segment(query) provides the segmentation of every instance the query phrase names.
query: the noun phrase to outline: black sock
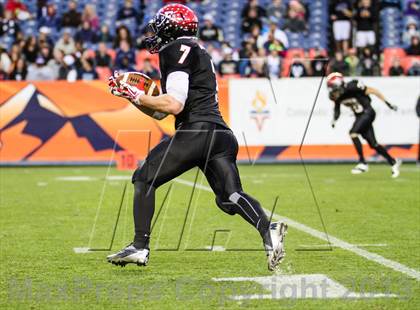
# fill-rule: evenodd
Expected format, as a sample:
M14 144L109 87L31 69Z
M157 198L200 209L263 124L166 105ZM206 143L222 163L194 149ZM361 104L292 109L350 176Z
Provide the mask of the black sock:
M263 238L269 228L269 221L264 211L258 201L250 196L243 192L234 192L229 198L230 201L233 202L233 208L236 213L240 214L243 218L257 229Z
M351 138L358 154L359 158L359 162L362 163L366 164L365 158L364 158L362 145L359 138L357 137L353 137Z
M153 219L155 200L155 188L145 183L138 181L134 182L134 195L133 210L135 229L135 235L133 245L138 249L149 248L149 244L151 225L152 217Z
M377 152L379 154L383 156L387 161L390 165L394 165L396 161L395 160L387 151L382 145L377 144L374 148Z

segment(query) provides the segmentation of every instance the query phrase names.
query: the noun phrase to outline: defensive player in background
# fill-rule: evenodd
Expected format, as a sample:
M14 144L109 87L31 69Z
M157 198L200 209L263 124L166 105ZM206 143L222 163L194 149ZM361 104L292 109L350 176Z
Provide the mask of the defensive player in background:
M142 167L136 170L132 179L135 188L134 197L134 211L135 235L132 243L117 253L107 257L108 261L114 264L123 266L128 263L135 263L139 265L146 265L149 258L149 241L155 202L155 189L194 167L198 167L202 170L215 194L217 206L230 215L239 214L259 231L268 257L268 269L273 270L284 256L283 242L287 227L284 223L270 223L259 202L243 191L236 163L238 148L237 140L222 118L218 107L217 84L214 66L209 55L203 47L198 44L196 37L198 26L198 20L194 12L187 7L179 4L170 4L162 7L149 24L149 32L154 34L146 39L149 52L159 54L162 95L153 97L123 82L118 85L114 76L110 78L110 87L113 94L126 98L136 104L161 112L175 115L176 119L175 125L176 131L173 137L162 140L148 155Z
M382 145L377 142L373 128L373 124L376 114L372 107L370 95L375 95L387 105L392 110L397 111L397 107L387 101L382 93L376 89L364 86L359 80L353 80L346 83L342 74L337 72L333 72L327 78L327 85L329 92L329 97L334 103L334 115L332 125L333 129L340 115L340 111L341 105L347 106L354 112L356 119L349 133L359 157L359 163L350 171L354 174L360 174L368 171L368 166L364 157L362 145L358 135L360 135L367 141L370 147L385 158L391 167L392 178L399 177L400 171L401 160L393 158Z

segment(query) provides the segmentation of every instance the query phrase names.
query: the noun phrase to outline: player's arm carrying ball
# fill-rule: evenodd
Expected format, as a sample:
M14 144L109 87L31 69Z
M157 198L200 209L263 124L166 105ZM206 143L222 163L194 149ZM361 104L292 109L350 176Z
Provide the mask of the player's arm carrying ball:
M128 100L139 109L146 114L158 120L162 119L169 114L177 115L183 110L184 104L180 101L170 94L160 94L158 88L148 76L137 72L120 74L114 71L114 75L109 78L109 85L111 93L116 96L124 98ZM140 79L142 83L138 82Z

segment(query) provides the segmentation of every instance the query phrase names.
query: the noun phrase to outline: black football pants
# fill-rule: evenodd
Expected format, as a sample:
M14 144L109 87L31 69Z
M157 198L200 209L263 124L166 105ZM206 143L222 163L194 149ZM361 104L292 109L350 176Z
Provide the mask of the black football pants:
M359 162L365 163L362 146L360 140L356 134L360 134L368 143L371 148L376 150L378 154L382 155L387 161L392 166L395 162L395 158L391 157L385 148L377 142L374 131L373 124L374 119L375 121L376 113L372 110L368 110L363 113L356 116L356 119L350 131L350 135L359 157Z
M264 211L256 200L242 191L241 183L236 163L236 158L238 150L238 143L232 131L218 124L206 122L196 122L182 125L176 132L173 137L163 139L150 153L142 166L135 171L132 180L135 188L133 212L135 225L134 247L139 248L148 247L152 218L154 213L155 197L155 190L160 186L194 167L199 167L203 172L216 196L216 203L219 208L230 215L239 214L252 225L264 236L269 226L269 222Z

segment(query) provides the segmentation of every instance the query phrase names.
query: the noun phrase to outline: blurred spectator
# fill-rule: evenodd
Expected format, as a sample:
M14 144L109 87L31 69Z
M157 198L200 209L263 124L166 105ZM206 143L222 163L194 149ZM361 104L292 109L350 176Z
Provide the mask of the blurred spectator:
M278 28L276 23L272 20L271 19L268 31L262 35L260 35L257 39L257 44L258 48L265 47L267 51L269 51L272 44L276 44L276 48L279 52L288 50L289 45L288 38L285 32L279 29Z
M60 50L57 49L53 50L53 58L48 61L47 66L51 69L52 73L53 79L56 80L59 78L59 72L60 68L62 65L64 57L64 53Z
M119 49L117 50L115 62L115 66L117 70L121 70L122 71L127 70L128 72L128 68L133 68L135 64L135 53L133 49L130 46L127 41L122 41L121 40Z
M355 17L357 25L356 40L356 45L358 48L362 48L366 46L374 46L376 41L376 37L374 29L375 23L377 22L374 9L372 5L372 0L359 0L356 12L356 17Z
M47 45L45 45L40 48L39 56L40 55L44 60L46 64L52 57L52 49Z
M27 71L27 65L25 59L22 57L21 57L12 65L9 77L10 80L23 81L25 80L28 72Z
M410 0L406 1L407 4L406 9L404 13L405 16L413 16L419 18L420 18L420 2L417 0Z
M65 80L69 82L73 82L77 80L77 71L75 67L75 60L73 56L71 55L65 55L59 69L59 74L58 79L61 80Z
M68 4L68 11L63 14L61 24L62 27L66 27L77 28L81 23L81 15L77 10L77 2L73 0L70 0Z
M332 0L330 6L331 18L333 29L333 33L337 51L342 51L347 54L350 38L351 40L351 19L353 15L352 9L352 5L350 0Z
M99 19L96 12L95 6L91 4L86 4L82 15L82 22L87 22L90 24L90 28L95 31L97 31L99 28L100 24Z
M143 68L142 66L141 72L145 74L151 78L151 79L156 80L160 79L160 74L158 70L152 64L149 58L146 58L143 63Z
M268 6L267 10L268 18L271 22L272 21L277 24L283 19L286 14L286 7L283 2L282 0L272 0L272 3Z
M127 56L123 56L125 57L122 57L119 63L119 66L116 66L115 69L116 70L120 72L126 72L133 71L137 71L134 66L134 65Z
M75 51L72 55L74 58L74 63L76 70L80 69L82 65L81 63L81 59L85 53L86 50L82 41L76 41L75 44Z
M218 67L219 64L222 59L222 56L219 50L220 49L215 48L215 47L213 44L209 43L207 45L207 51L211 57L215 67Z
M403 34L403 38L402 38L404 46L409 46L411 42L411 38L414 36L419 36L420 38L420 33L418 29L418 27L415 21L410 21L412 22L408 22L408 23L405 30Z
M81 28L77 31L75 37L76 41L79 41L85 43L94 43L97 41L96 32L92 28L90 23L86 20L84 21L83 22Z
M271 48L267 57L267 67L268 73L271 78L276 78L280 77L281 71L281 58L278 51L274 48Z
M245 38L247 41L252 42L253 46L253 47L256 51L258 47L258 41L260 40L261 42L261 28L257 25L253 25L249 34L246 35Z
M389 75L392 76L399 76L404 75L404 70L402 66L401 67L400 59L396 57L394 57L392 64L392 65L389 70Z
M410 76L420 76L420 61L417 59L415 59L412 64L412 66L408 69L407 74Z
M12 62L4 46L0 45L0 80L2 80L6 79L9 72L12 64Z
M43 27L47 27L50 31L59 29L60 25L60 20L57 14L57 12L55 4L51 3L49 3L46 7L45 14L43 14L41 18L38 21L38 26L39 28Z
M75 43L72 37L71 36L71 31L67 29L65 29L61 38L56 43L54 48L63 51L64 54L67 55L75 53L76 49Z
M12 63L17 61L21 56L22 58L22 52L21 48L19 44L14 43L11 48L9 52L10 59Z
M214 23L214 19L211 14L206 14L203 19L204 21L204 26L200 28L199 33L199 37L202 41L206 42L213 41L223 42L223 33L221 29L217 26Z
M0 22L0 34L1 36L5 35L7 36L16 38L17 34L18 33L20 28L17 22L15 21L13 17L13 13L10 11L6 11L3 13L3 17Z
M37 0L37 19L39 20L42 16L46 15L48 0Z
M5 11L7 12L11 12L13 18L20 20L26 20L30 18L31 18L31 16L25 4L20 0L7 0L5 7Z
M314 57L312 61L311 62L311 66L312 76L324 76L326 71L327 63L327 56L320 49L316 48L314 52Z
M259 1L257 0L248 0L248 2L243 9L241 13L241 17L244 18L245 18L250 15L249 14L251 10L254 10L256 15L256 18L259 19L266 17L266 12L264 8L259 5Z
M350 48L348 54L345 58L345 61L348 65L348 75L351 76L355 76L359 74L358 70L359 68L359 59L357 55L357 51L356 48Z
M266 43L264 46L267 52L275 51L277 52L279 56L283 57L286 55L286 51L284 46L281 42L276 39L274 39L266 42Z
M93 60L85 56L84 56L82 57L81 58L81 68L78 70L77 77L78 80L84 80L86 81L98 79L98 75L94 67Z
M335 51L335 56L331 64L331 72L337 72L341 73L346 76L347 75L349 74L349 65L344 60L343 53L339 51L337 51L336 53Z
M375 76L380 75L380 70L378 61L376 55L373 55L372 50L368 47L364 47L366 48L363 48L359 63L360 73L363 76Z
M97 41L100 42L108 43L112 43L114 39L109 30L109 27L106 25L102 25L100 29L100 31L97 38Z
M302 32L306 30L306 24L304 19L303 19L301 14L299 14L297 10L293 9L289 9L288 14L287 12L287 17L283 26L283 29L286 30L293 32Z
M250 58L254 52L254 48L253 44L251 40L247 40L242 42L242 48L239 52L239 54L238 73L242 76L249 76L251 72L250 63Z
M131 19L132 20L137 22L138 14L138 13L134 7L133 6L133 1L131 0L125 0L124 3L123 7L120 9L119 10L117 14L117 21L123 22Z
M50 36L51 31L49 28L45 27L41 27L39 30L38 37L38 44L39 46L46 45L53 46L54 44Z
M407 55L420 56L420 37L418 36L412 36L411 39L409 47L406 50Z
M254 26L258 26L259 29L263 28L262 27L262 22L260 18L258 16L257 9L255 8L250 8L247 15L243 18L242 25L242 32L247 33L251 32L251 30Z
M98 44L97 52L96 50L95 54L95 58L96 66L101 67L106 67L111 68L112 66L112 59L107 50L107 47L105 43L102 42Z
M233 50L232 49L227 47L222 50L223 55L223 59L219 64L219 72L220 76L238 74L238 62L232 59Z
M116 48L120 47L120 43L123 41L127 42L131 49L131 47L133 47L132 43L132 39L130 33L130 32L126 26L122 25L118 27L116 31L116 36L114 40L114 48Z
M251 75L257 77L267 77L268 71L266 55L266 52L264 48L259 48L257 53L254 51L251 55L250 61L251 69Z
M302 2L301 0L292 0L289 2L288 9L288 14L291 10L297 18L302 20L302 21L306 22L307 13L306 10L305 6Z
M292 63L290 67L290 77L293 78L298 78L308 76L306 68L303 62L299 55L300 54L296 54L292 56Z
M36 59L35 63L28 66L26 79L31 81L38 80L42 80L44 81L49 80L53 80L54 76L53 72L50 67L46 66L45 59L40 56Z
M38 55L39 49L37 38L35 36L31 36L29 37L28 37L25 43L23 50L23 54L28 62L30 63L34 63L35 62Z

